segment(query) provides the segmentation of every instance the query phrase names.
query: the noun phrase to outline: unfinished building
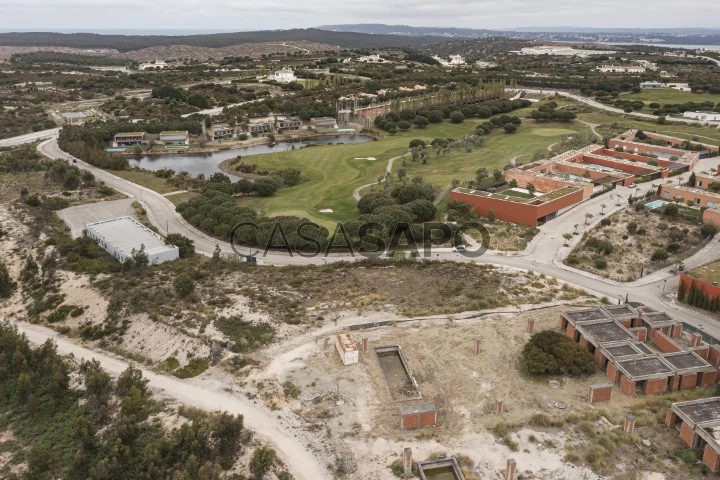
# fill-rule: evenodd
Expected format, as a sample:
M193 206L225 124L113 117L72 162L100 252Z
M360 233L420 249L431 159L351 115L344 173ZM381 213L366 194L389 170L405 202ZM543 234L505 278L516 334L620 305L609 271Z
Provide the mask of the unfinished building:
M667 426L674 427L679 431L680 437L689 448L703 450L703 463L713 472L720 470L720 397L713 397L704 399L674 403L667 411L665 422Z
M645 307L635 308L629 305L618 305L565 312L561 315L560 328L563 333L585 347L593 354L596 364L606 371L607 376L613 385L619 385L622 392L628 395L641 394L653 394L704 387L717 383L718 370L707 361L710 349L697 334L683 336L682 325L664 312L657 312ZM686 343L686 349L681 346L682 342Z

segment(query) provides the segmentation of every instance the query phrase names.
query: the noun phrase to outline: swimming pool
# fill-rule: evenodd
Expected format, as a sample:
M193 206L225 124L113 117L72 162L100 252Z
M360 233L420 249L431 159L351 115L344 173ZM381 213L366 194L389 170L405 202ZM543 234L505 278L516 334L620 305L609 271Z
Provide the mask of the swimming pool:
M645 207L651 210L654 210L662 207L669 203L669 202L662 200L655 200L655 201L645 204Z

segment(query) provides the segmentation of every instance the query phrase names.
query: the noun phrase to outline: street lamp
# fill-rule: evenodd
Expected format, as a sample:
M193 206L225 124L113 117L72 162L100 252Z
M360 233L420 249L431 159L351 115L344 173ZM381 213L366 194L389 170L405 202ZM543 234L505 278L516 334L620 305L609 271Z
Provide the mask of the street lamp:
M664 279L663 282L663 288L662 292L664 295L665 291L665 288L667 280L668 279Z

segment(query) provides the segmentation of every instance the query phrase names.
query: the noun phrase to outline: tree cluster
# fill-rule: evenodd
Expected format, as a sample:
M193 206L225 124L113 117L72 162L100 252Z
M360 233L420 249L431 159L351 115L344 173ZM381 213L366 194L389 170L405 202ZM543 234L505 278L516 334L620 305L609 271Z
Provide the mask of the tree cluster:
M524 347L521 356L521 365L531 375L561 374L574 376L591 374L595 372L596 368L593 357L586 348L576 343L562 333L554 331L542 331L534 334Z

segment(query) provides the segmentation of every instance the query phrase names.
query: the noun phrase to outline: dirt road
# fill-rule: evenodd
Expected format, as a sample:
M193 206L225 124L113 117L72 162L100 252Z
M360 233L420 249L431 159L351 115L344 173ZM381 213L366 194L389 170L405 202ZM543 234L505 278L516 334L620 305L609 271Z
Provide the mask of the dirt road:
M202 381L185 381L169 376L156 373L141 367L144 377L148 379L151 388L162 395L173 399L184 404L211 411L217 410L244 415L244 424L253 431L259 438L272 444L279 456L286 464L296 479L303 480L319 480L332 478L328 471L320 464L315 456L303 446L299 440L291 434L292 430L281 424L277 417L264 409L252 404L248 399L231 394L222 389L227 386L220 382L211 385L207 384L199 385ZM14 322L20 332L25 334L32 344L41 344L50 338L56 343L60 354L72 354L78 359L97 359L108 373L115 377L127 368L128 362L105 353L94 351L76 344L51 329L23 322Z

